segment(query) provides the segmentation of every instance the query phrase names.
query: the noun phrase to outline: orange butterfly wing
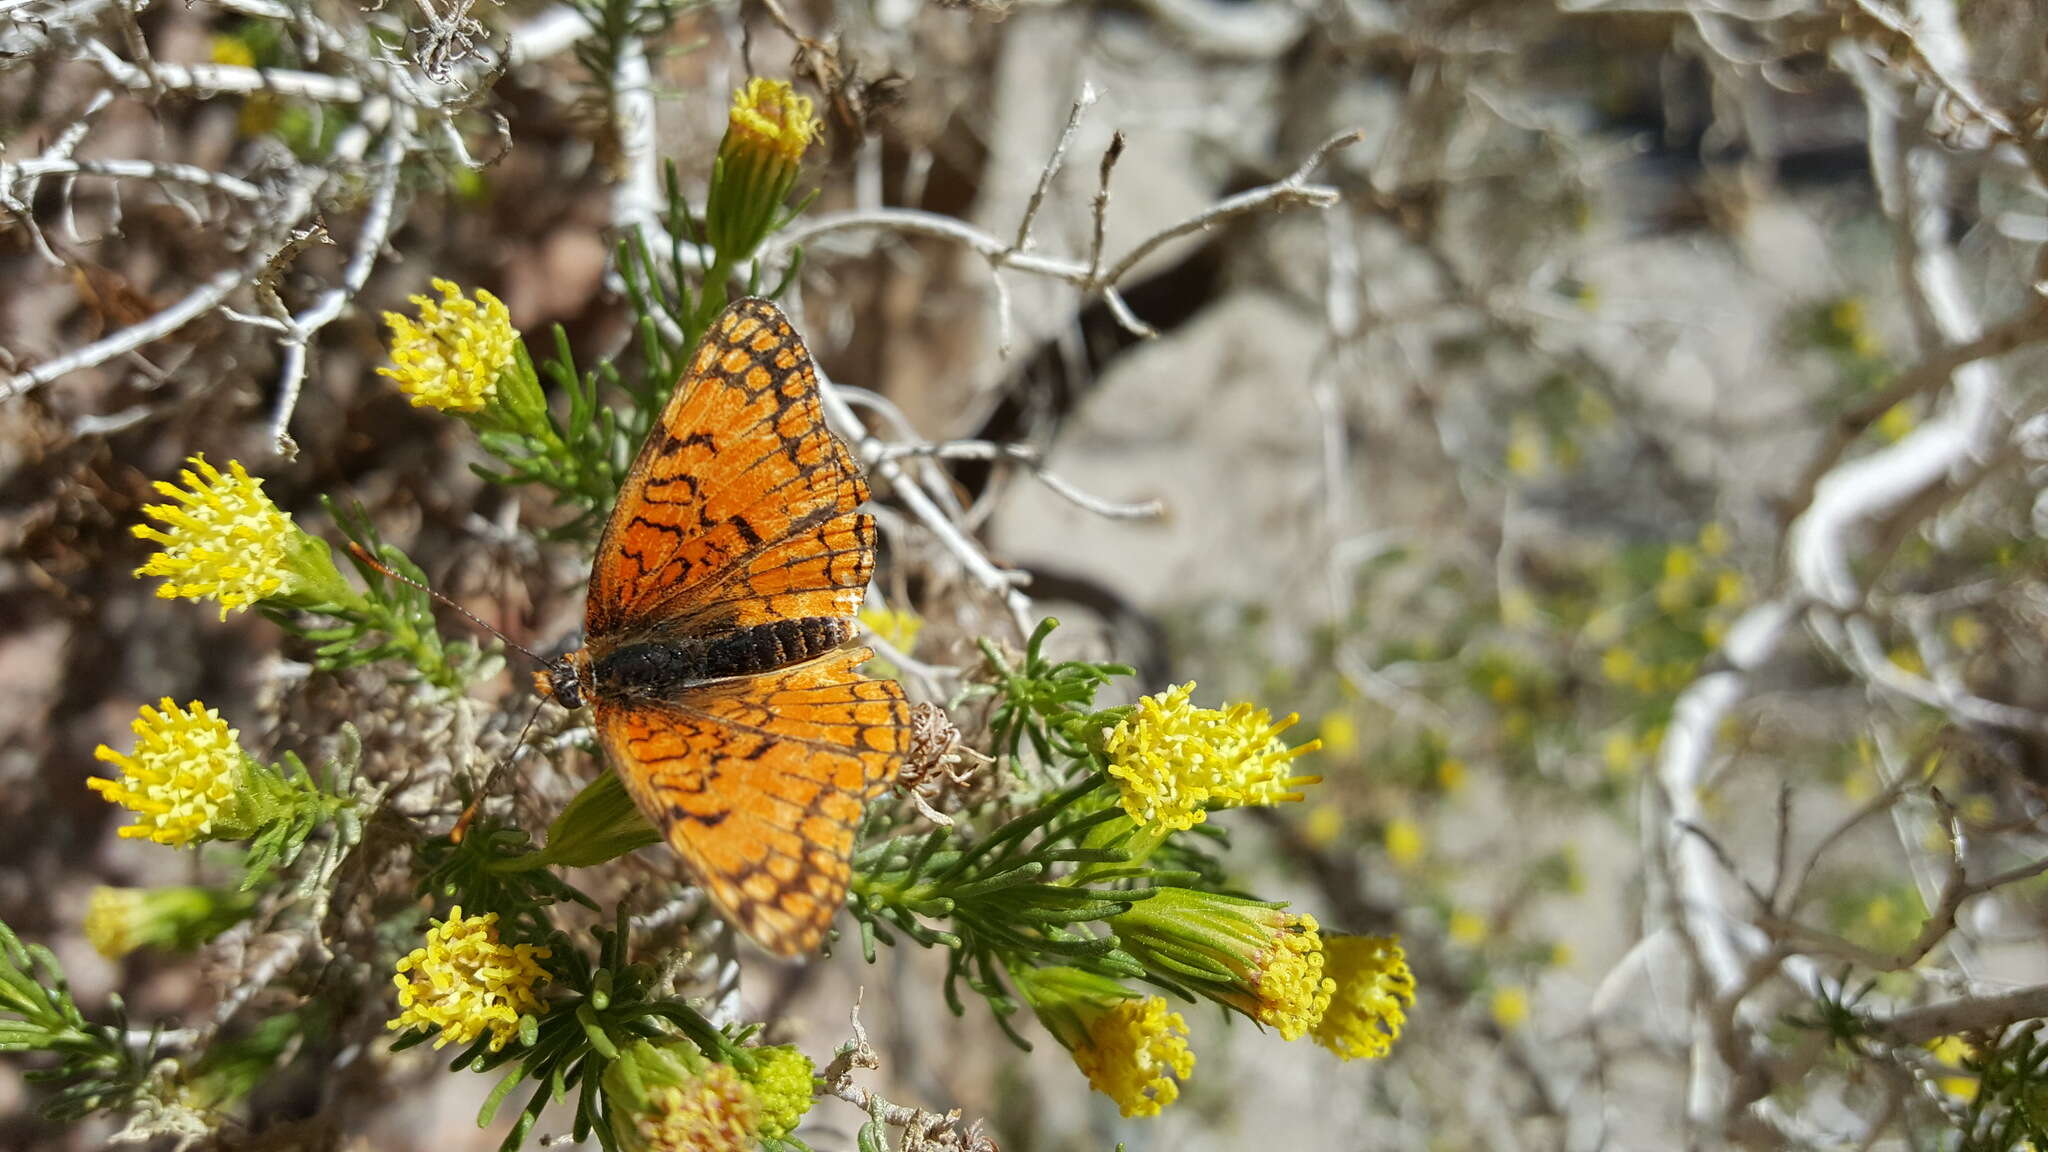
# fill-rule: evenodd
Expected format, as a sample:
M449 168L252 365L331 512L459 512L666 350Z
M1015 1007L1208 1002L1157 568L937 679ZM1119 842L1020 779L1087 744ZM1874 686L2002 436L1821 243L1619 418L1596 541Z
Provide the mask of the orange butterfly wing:
M857 509L869 492L852 457L825 425L809 355L791 325L771 303L751 298L732 305L713 324L629 473L599 546L586 609L586 636L591 660L628 644L690 640L783 620L853 617L874 566L875 522ZM596 696L597 725L609 759L644 813L658 826L726 917L771 951L791 955L816 949L845 895L855 828L865 802L893 780L909 740L909 705L895 681L861 679L855 670L871 653L841 648L779 670L692 684L671 700Z
M855 830L866 802L892 779L909 740L902 690L892 681L859 679L854 668L873 654L865 649L842 649L803 665L725 684L676 702L597 702L600 737L635 800L697 876L720 911L763 947L784 955L814 951L846 895Z
M772 303L750 298L730 306L712 325L631 468L599 545L587 601L585 631L594 647L808 616L850 617L857 612L873 567L875 530L872 518L854 510L868 499L868 488L849 452L825 425L810 358L798 334Z

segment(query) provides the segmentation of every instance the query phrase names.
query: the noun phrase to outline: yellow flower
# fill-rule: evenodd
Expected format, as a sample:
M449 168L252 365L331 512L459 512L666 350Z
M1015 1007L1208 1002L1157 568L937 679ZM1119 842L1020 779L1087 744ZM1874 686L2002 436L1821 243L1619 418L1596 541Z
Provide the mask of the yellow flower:
M1529 1004L1526 990L1518 985L1504 985L1495 989L1490 1000L1490 1009L1492 1017L1497 1026L1508 1031L1518 1029L1527 1023L1529 1016Z
M1455 794L1462 791L1467 781L1467 768L1462 760L1455 758L1446 758L1438 764L1436 773L1438 786L1446 793Z
M1179 1082L1192 1075L1195 1058L1187 1043L1187 1027L1180 1014L1168 1012L1163 998L1139 996L1115 979L1065 965L1010 970L1016 986L1045 1027L1071 1054L1092 1088L1114 1100L1125 1117L1154 1116L1179 1096Z
M131 528L134 535L163 546L134 575L166 578L156 591L160 598L216 599L223 621L231 609L244 609L258 601L288 595L304 581L292 562L299 531L292 520L262 492L262 480L251 477L239 462L231 460L225 475L196 454L181 474L182 488L165 481L155 482L154 489L178 503L144 506L143 513L164 527L140 524Z
M1978 648L1984 641L1986 629L1982 622L1975 616L1968 614L1961 614L1951 620L1947 629L1948 638L1953 645L1963 652L1969 652Z
M1663 569L1663 579L1681 582L1689 582L1698 571L1699 553L1689 545L1672 545L1665 554Z
M1699 551L1710 557L1719 557L1726 554L1730 545L1730 534L1726 526L1718 521L1710 521L1702 527L1697 540Z
M1941 1064L1960 1072L1964 1067L1965 1061L1975 1054L1975 1047L1961 1036L1946 1036L1930 1042L1927 1046L1930 1055ZM1935 1082L1945 1093L1965 1102L1974 1100L1979 1091L1979 1083L1975 1075L1960 1074L1938 1077Z
M118 779L90 778L86 786L138 815L137 822L118 830L123 838L147 838L159 844L182 846L210 838L231 802L247 768L248 756L237 743L238 734L214 711L193 700L182 712L166 697L158 709L145 705L131 726L138 740L133 754L122 754L103 744L96 749L96 759L117 765L124 775Z
M1317 740L1290 749L1277 737L1299 719L1293 714L1274 724L1267 711L1242 702L1224 710L1193 707L1189 702L1193 681L1141 699L1136 709L1107 734L1105 742L1110 774L1120 784L1120 805L1135 823L1182 831L1206 820L1207 808L1272 804L1303 799L1298 788L1320 781L1320 776L1288 776L1290 761L1321 746Z
M1190 1077L1196 1060L1187 1042L1188 1030L1180 1014L1167 1011L1166 1001L1158 996L1121 1000L1086 1023L1086 1039L1073 1050L1074 1060L1093 1088L1114 1100L1125 1117L1154 1116L1179 1097L1179 1081Z
M1609 681L1616 684L1626 684L1633 680L1639 668L1639 663L1634 653L1629 649L1617 646L1608 649L1602 654L1601 667L1603 676Z
M144 946L192 948L213 938L240 920L255 903L255 894L185 886L144 889L101 887L93 889L83 924L84 934L93 948L108 959L118 959Z
M1539 611L1535 598L1522 588L1512 588L1502 593L1499 599L1499 614L1502 625L1511 628L1522 628L1536 624Z
M1322 848L1332 844L1343 834L1344 818L1341 809L1333 804L1323 803L1317 805L1310 810L1303 826L1303 836L1313 847Z
M916 613L908 610L889 610L866 608L859 612L860 623L876 636L900 653L907 655L912 651L924 623Z
M1713 601L1716 606L1726 606L1740 602L1744 598L1746 591L1745 582L1740 572L1731 569L1721 571L1716 575Z
M1511 475L1526 479L1534 479L1543 475L1548 469L1546 441L1539 427L1525 417L1517 416L1511 423L1510 433L1503 464Z
M1613 730L1604 737L1602 745L1602 757L1605 768L1610 776L1619 777L1632 774L1637 765L1637 742L1627 731Z
M395 367L380 367L377 372L396 381L413 406L462 413L480 413L497 394L500 377L514 365L519 334L512 326L506 306L489 292L479 289L473 300L463 296L459 286L438 277L430 283L443 297L438 303L423 294L409 297L420 314L418 321L391 311L382 316L392 333L391 354Z
M550 978L536 961L552 955L549 949L526 944L509 946L499 942L496 913L466 918L457 905L445 921L434 923L423 945L398 962L393 980L402 1012L386 1024L389 1029L440 1029L436 1050L449 1043L468 1044L488 1030L491 1050L500 1050L518 1034L520 1016L538 1011L540 1003L534 987Z
M799 160L817 133L822 124L813 114L813 102L808 98L796 95L789 83L753 76L734 93L728 121L728 146L769 152L789 161Z
M811 100L796 95L787 83L752 77L734 93L725 135L721 141L705 203L705 229L718 269L730 268L747 259L770 232L787 219L784 203L798 178L802 156L822 125L813 115Z
M1913 430L1918 421L1910 404L1901 403L1886 410L1878 419L1875 426L1880 436L1887 442L1897 442Z
M1488 696L1497 704L1507 704L1513 702L1520 693L1515 678L1505 672L1493 676L1488 685Z
M118 959L141 947L141 922L143 910L143 892L139 889L99 886L92 891L82 929L89 944L105 958Z
M248 42L237 36L216 34L210 39L210 56L214 63L250 69L256 65L256 57Z
M1351 714L1344 711L1334 711L1324 716L1318 727L1318 737L1323 747L1335 756L1347 756L1358 748L1357 725Z
M1312 916L1286 912L1283 905L1192 889L1161 887L1108 921L1124 949L1151 970L1278 1031L1284 1039L1294 1040L1310 1031L1326 1009L1336 985L1326 974L1320 928Z
M728 1065L710 1062L696 1078L679 1084L656 1087L648 1091L646 1108L638 1117L634 1129L642 1148L650 1152L751 1152L758 1127L754 1099L745 1081Z
M1277 931L1262 955L1252 982L1257 1007L1247 1013L1255 1019L1277 1030L1285 1041L1298 1039L1318 1023L1327 1010L1336 987L1334 980L1324 975L1325 959L1322 939L1316 919L1306 914L1292 917Z
M1426 849L1426 838L1419 825L1409 819L1397 819L1389 822L1385 832L1384 840L1389 859L1398 866L1405 868L1410 867L1421 859Z
M1465 946L1473 946L1483 942L1489 933L1488 925L1486 919L1468 910L1459 909L1452 912L1447 925L1447 933L1451 940Z
M1336 986L1328 1008L1313 1029L1317 1042L1344 1060L1385 1057L1402 1032L1406 1010L1415 1004L1415 983L1399 943L1387 937L1332 936L1324 939L1327 970Z
M811 1090L809 1061L789 1048L759 1049L752 1081L726 1063L709 1060L687 1040L666 1040L659 1044L643 1039L622 1046L606 1068L601 1082L616 1143L628 1152L748 1152L758 1137L783 1138L808 1107ZM764 1122L763 1091L776 1098L765 1107L775 1115ZM802 1104L786 1098L793 1089L804 1097Z
M794 1133L813 1102L813 1064L803 1053L791 1046L774 1046L754 1050L756 1068L745 1077L752 1093L756 1117L755 1131L764 1139L781 1140Z

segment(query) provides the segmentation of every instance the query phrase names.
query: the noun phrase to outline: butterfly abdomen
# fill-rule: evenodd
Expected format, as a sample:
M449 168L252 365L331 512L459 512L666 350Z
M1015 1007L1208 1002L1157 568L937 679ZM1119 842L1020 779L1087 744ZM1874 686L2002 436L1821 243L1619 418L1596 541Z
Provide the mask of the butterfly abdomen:
M852 637L852 622L836 617L807 617L766 622L712 637L629 644L607 653L593 664L598 693L666 698L678 690L708 681L761 674L808 660L837 648Z

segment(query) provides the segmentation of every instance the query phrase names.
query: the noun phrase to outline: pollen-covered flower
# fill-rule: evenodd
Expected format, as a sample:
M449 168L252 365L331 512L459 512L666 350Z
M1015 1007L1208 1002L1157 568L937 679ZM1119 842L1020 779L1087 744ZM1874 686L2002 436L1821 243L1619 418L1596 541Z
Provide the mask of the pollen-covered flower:
M1124 1000L1097 1015L1087 1023L1087 1041L1074 1049L1073 1057L1093 1088L1114 1100L1125 1117L1156 1115L1179 1096L1178 1081L1191 1076L1195 1058L1187 1043L1188 1028L1180 1014L1168 1011L1166 1001L1158 996Z
M649 1152L744 1152L753 1146L754 1122L752 1099L744 1081L729 1065L712 1064L692 1082L656 1089L649 1096L649 1108L636 1120L636 1133Z
M393 978L402 1012L386 1024L391 1029L438 1029L437 1049L449 1043L469 1044L488 1031L492 1051L500 1050L518 1034L520 1016L537 1011L541 1005L534 988L550 978L537 962L552 955L548 948L525 944L510 946L499 941L497 913L467 918L457 905L445 921L437 922L427 933L426 943L399 961Z
M1313 1028L1325 1013L1335 989L1334 981L1324 975L1325 961L1319 927L1312 915L1290 916L1277 927L1262 951L1256 954L1256 966L1250 978L1252 1005L1246 1009L1248 1015L1278 1030L1284 1039L1295 1040Z
M391 311L382 316L392 333L391 354L395 367L380 367L377 372L394 380L415 406L460 413L480 413L497 394L500 377L514 365L519 338L505 305L488 291L478 289L471 300L451 281L437 278L430 282L442 298L437 302L423 294L409 297L419 312L418 321Z
M1337 983L1326 974L1323 941L1314 917L1287 912L1284 905L1189 889L1162 887L1108 921L1123 948L1163 979L1188 988L1278 1031L1288 1041L1306 1035L1325 1014Z
M707 232L718 262L729 267L747 258L774 227L798 174L801 159L820 128L811 100L796 95L788 83L753 77L735 91L708 192L705 213Z
M812 1061L791 1045L755 1049L756 1066L745 1078L753 1093L758 1135L764 1139L781 1140L793 1134L814 1101Z
M900 653L910 653L923 626L923 620L914 612L907 610L864 608L859 613L859 622L870 632Z
M601 1086L608 1099L614 1138L630 1152L748 1152L758 1136L766 1136L756 1089L731 1066L706 1059L694 1046L682 1040L661 1044L642 1039L625 1048L606 1070ZM809 1096L808 1074L803 1091ZM786 1101L776 1106L787 1112Z
M1945 1074L1936 1079L1937 1086L1950 1096L1965 1102L1973 1100L1980 1090L1979 1078L1968 1070L1969 1063L1976 1055L1976 1047L1963 1037L1951 1035L1928 1042L1926 1047L1933 1059L1943 1065Z
M1292 760L1321 746L1317 739L1289 749L1278 736L1299 719L1293 714L1274 724L1266 710L1243 702L1222 710L1194 707L1188 700L1196 684L1191 682L1145 698L1104 738L1110 774L1119 784L1121 806L1135 823L1182 831L1204 821L1208 808L1272 804L1303 799L1299 789L1322 778L1289 775Z
M721 145L721 153L740 149L771 153L791 162L800 159L821 126L813 113L813 101L797 95L789 83L752 76L734 93L730 108L727 139Z
M96 758L120 767L122 777L88 779L87 787L136 814L136 822L119 830L122 838L147 838L159 844L180 846L221 837L223 817L231 815L237 790L250 766L250 756L237 744L238 731L229 727L216 711L193 700L183 712L166 697L157 709L144 705L132 725L137 740L134 752L124 755L103 744L96 749Z
M1113 979L1079 969L1057 966L1017 970L1013 975L1020 990L1050 1032L1068 1049L1092 1088L1114 1100L1125 1117L1154 1116L1178 1098L1180 1082L1191 1076L1196 1059L1187 1042L1188 1028L1180 1015L1169 1011L1163 998L1137 994Z
M262 480L250 476L239 462L230 460L226 474L195 454L181 474L182 487L158 480L154 489L177 503L144 506L143 513L162 527L142 523L133 527L134 536L161 544L161 550L134 573L138 576L160 576L166 581L156 590L160 598L215 599L220 603L222 620L232 609L244 609L255 602L287 595L302 582L292 563L302 532L262 491Z
M1415 1003L1415 983L1400 945L1390 937L1330 936L1324 938L1325 971L1337 984L1328 1008L1313 1029L1317 1042L1345 1060L1383 1058L1402 1034L1406 1010Z
M1516 983L1497 987L1490 997L1490 1011L1495 1024L1504 1031L1512 1031L1520 1028L1527 1023L1530 1012L1528 993L1526 989Z
M191 948L213 938L240 920L254 904L255 894L202 887L183 886L143 889L99 886L92 891L82 929L91 946L108 959L118 959L142 947Z

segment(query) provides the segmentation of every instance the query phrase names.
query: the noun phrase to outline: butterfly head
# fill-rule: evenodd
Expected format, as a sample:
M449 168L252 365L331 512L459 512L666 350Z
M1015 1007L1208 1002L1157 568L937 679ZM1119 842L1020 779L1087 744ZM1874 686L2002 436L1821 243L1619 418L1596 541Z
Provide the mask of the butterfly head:
M583 707L595 694L589 657L583 649L577 649L547 663L534 674L536 690L541 696L551 698L566 709L573 710Z

